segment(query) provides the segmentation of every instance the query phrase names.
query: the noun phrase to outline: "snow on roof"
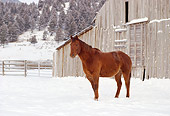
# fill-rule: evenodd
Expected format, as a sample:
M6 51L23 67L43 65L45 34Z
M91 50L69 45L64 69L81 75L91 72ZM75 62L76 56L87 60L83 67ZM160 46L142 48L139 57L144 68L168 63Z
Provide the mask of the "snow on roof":
M123 29L115 29L115 32L123 32L128 30L125 28L121 28Z
M158 22L158 23L163 21L167 21L170 20L170 18L166 19L162 19L158 20L156 19L149 22L149 23L153 23Z
M136 23L147 22L148 20L148 18L146 16L145 18L135 19L125 24L127 25L136 24Z

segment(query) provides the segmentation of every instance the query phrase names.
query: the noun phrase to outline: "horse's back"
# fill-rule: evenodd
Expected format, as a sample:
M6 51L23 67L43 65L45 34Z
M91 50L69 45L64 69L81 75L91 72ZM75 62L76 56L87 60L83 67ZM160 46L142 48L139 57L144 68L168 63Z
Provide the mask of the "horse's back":
M128 71L131 71L131 67L132 63L130 57L126 54L124 52L118 51L115 51L111 52L101 52L100 55L101 58L100 59L102 64L101 71L101 76L104 77L108 77L113 76L118 73L120 69L124 72L126 71L130 72Z
M101 65L102 63L101 68L101 75L100 73L101 77L109 77L113 76L119 71L120 67L120 59L117 53L115 52L102 52L100 55Z

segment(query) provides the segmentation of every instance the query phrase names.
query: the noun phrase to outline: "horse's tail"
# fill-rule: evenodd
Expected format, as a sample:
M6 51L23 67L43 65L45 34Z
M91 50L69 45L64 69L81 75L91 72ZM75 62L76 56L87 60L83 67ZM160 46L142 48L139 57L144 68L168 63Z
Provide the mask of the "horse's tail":
M129 78L130 80L131 78L131 73L130 71Z

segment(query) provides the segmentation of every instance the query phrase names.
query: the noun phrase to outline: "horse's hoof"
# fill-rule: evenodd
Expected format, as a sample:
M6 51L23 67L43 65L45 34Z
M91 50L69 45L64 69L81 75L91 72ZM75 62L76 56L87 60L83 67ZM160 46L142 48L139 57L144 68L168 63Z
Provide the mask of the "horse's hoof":
M95 101L98 101L98 98L94 98Z
M115 98L118 98L118 96L115 96Z

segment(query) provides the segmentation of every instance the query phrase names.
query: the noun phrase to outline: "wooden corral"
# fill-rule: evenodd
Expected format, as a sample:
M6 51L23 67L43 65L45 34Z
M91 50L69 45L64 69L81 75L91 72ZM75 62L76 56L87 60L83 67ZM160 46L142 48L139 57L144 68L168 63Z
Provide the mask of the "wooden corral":
M87 28L82 32L78 34L79 38L86 42L94 47L99 48L102 52L107 52L115 50L120 50L125 52L131 57L133 64L132 76L142 78L140 79L151 77L157 77L161 78L166 77L170 78L170 50L169 52L170 46L170 39L169 41L170 35L170 0L107 0L97 15L95 19L95 26ZM70 39L66 43L60 46L54 54L53 67L53 77L78 76L84 76L84 75L80 59L77 57L74 59L70 58Z
M52 73L52 62L51 60L45 61L37 61L21 60L2 60L4 61L0 61L0 75L1 75L5 76L3 75L19 76L26 76L24 77L29 76L47 76L47 75L51 77Z

